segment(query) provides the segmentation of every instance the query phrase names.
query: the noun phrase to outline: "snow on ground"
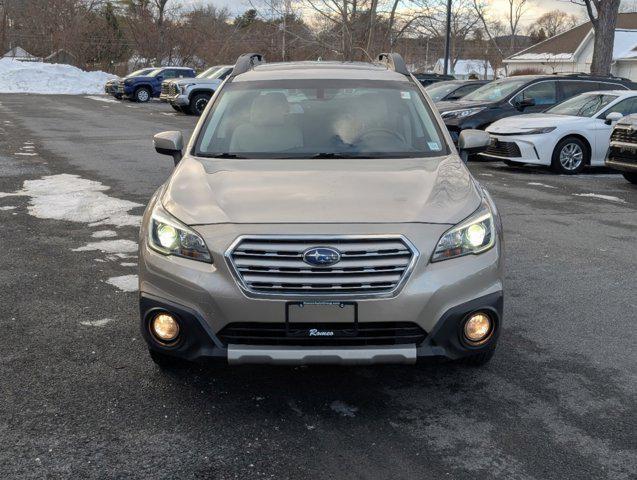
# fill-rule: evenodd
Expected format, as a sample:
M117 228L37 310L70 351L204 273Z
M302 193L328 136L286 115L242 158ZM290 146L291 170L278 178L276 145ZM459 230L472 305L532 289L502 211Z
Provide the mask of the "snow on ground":
M8 58L0 58L0 93L24 93L47 94L101 94L104 90L104 84L116 76L101 71L87 72L70 65L35 62L23 62Z
M138 275L124 275L126 276L113 277L109 278L106 282L110 284L125 292L133 292L138 290Z
M592 193L574 193L573 195L575 196L592 198L596 198L613 202L622 203L626 203L626 201L620 198L614 196Z
M136 252L138 248L137 243L133 241L125 239L117 239L113 240L105 240L97 242L92 242L72 250L76 252L91 251L100 251L104 253Z
M102 225L113 225L117 227L128 226L139 226L141 216L128 214L129 210L143 205L129 201L108 196L103 192L111 188L101 183L70 174L48 175L40 179L24 181L22 190L12 193L0 192L0 197L7 196L29 196L30 200L28 209L30 214L39 218L89 223L93 226Z
M354 406L349 405L342 401L338 400L332 402L330 406L332 410L338 413L342 416L347 417L355 417L358 408Z
M22 189L12 192L0 192L0 198L21 197L29 197L27 212L37 218L84 223L90 228L97 228L102 225L108 225L116 227L138 226L142 217L133 214L129 211L143 205L126 200L109 196L103 193L111 188L99 182L83 178L77 175L63 174L45 176L39 179L24 181ZM75 252L83 252L98 251L106 255L106 259L96 258L96 262L103 263L107 261L121 263L123 267L137 265L131 261L122 263L124 259L135 259L138 247L136 241L117 237L119 233L114 230L97 229L90 236L97 240L71 250ZM137 291L137 275L125 275L108 279L107 283L125 292ZM14 206L0 207L1 210L15 209ZM90 326L98 326L93 322Z

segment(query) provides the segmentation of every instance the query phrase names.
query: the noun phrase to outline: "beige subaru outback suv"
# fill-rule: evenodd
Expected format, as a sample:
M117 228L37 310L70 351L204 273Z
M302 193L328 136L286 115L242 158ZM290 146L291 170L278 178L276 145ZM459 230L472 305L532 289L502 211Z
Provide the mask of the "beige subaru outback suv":
M338 364L411 363L431 357L442 357L480 366L492 357L502 325L503 279L502 227L493 200L468 171L428 96L397 54L381 54L377 63L306 62L268 64L258 53L240 56L231 74L213 96L185 149L180 132L164 132L154 137L156 151L173 156L177 168L153 196L144 215L140 239L140 292L141 328L153 361L165 368L200 359L215 359L230 364L258 363L281 364L333 363ZM460 154L474 154L486 148L490 139L485 132L467 130L459 138Z

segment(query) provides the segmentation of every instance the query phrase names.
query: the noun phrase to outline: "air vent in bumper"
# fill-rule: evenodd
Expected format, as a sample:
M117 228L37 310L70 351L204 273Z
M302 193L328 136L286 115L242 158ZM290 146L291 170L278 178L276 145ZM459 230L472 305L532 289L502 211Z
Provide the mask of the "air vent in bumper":
M225 255L242 288L252 294L267 295L305 296L310 295L338 296L346 295L357 296L366 295L375 296L395 293L405 280L415 263L419 252L402 236L330 237L269 237L240 237ZM340 261L327 267L314 266L304 262L304 253L316 247L335 249L340 253Z
M426 337L426 332L415 323L407 322L367 322L358 324L358 328L355 335L350 335L345 329L348 325L333 323L311 324L291 324L288 333L285 323L267 323L247 322L229 324L218 333L219 338L225 346L230 344L239 345L303 346L370 346L403 345L419 345ZM328 337L315 337L302 334L313 328L332 331L336 334Z

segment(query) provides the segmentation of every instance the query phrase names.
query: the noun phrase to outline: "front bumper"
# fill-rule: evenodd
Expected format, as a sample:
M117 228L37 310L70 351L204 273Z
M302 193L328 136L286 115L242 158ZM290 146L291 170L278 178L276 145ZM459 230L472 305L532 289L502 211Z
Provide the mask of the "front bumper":
M545 165L550 165L554 143L545 136L531 135L522 136L508 135L498 135L489 132L492 139L494 139L500 142L514 143L519 150L519 154L513 155L502 152L493 153L489 151L478 154L482 158L492 160L504 160L526 164Z
M162 101L170 103L171 105L180 106L188 106L190 104L188 95L184 94L171 95L169 94L163 93L159 96Z
M497 246L486 252L434 263L428 261L439 238L451 226L431 224L387 224L375 225L355 224L348 226L345 233L343 225L285 225L285 235L317 235L337 232L350 235L375 235L400 233L413 243L420 254L416 265L398 293L388 298L347 298L358 305L359 321L368 323L381 322L409 322L417 325L427 333L424 341L411 345L379 345L361 348L352 346L344 348L281 347L223 344L218 334L232 322L285 322L286 305L290 301L316 300L316 297L298 298L268 298L248 296L238 285L224 256L227 250L239 236L248 234L281 235L282 225L240 225L225 224L195 227L205 240L213 256L213 265L159 254L147 247L145 226L142 230L140 241L140 300L143 334L150 348L191 360L208 357L216 358L233 363L328 363L355 364L378 363L412 363L421 357L435 357L457 358L477 353L475 348L466 347L460 339L457 329L468 313L486 309L494 317L497 327L492 341L480 348L488 348L497 338L502 316L502 234L499 225ZM174 312L183 323L184 343L173 347L166 347L155 342L148 329L148 322L156 308Z
M612 142L609 149L608 155L605 162L606 166L613 169L624 172L633 173L637 172L637 143L628 143Z
M231 364L260 364L283 365L316 364L363 365L382 364L414 364L420 359L437 358L456 359L472 355L493 347L497 341L502 327L503 293L499 291L456 306L445 312L425 339L420 344L365 346L276 346L224 344L199 312L178 304L143 293L140 296L141 333L150 348L165 354L193 361L205 359ZM463 342L461 334L463 323L469 314L477 311L488 312L495 323L494 334L486 344L479 347L469 347ZM180 323L181 339L176 345L167 347L157 342L150 332L149 324L154 314L166 311L177 317Z

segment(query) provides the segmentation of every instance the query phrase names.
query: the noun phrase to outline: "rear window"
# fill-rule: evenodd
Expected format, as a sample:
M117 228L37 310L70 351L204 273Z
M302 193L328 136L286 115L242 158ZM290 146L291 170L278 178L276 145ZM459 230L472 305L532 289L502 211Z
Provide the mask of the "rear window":
M257 82L232 82L221 91L206 120L197 140L195 151L197 156L252 158L374 158L441 156L449 152L435 117L415 85L405 82L342 80L280 80Z

